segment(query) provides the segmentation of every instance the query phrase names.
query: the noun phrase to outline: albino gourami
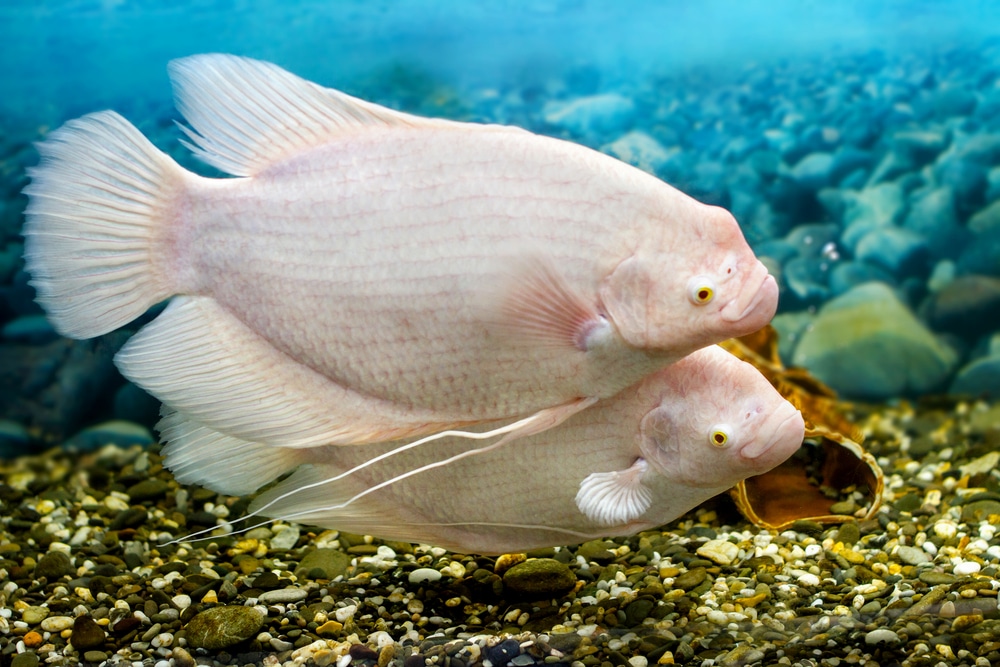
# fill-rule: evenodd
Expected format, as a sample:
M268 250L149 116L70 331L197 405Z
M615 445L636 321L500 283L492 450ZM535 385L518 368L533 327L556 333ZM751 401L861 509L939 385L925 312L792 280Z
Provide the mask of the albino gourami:
M504 447L449 461L484 445L453 437L397 454L352 472L373 456L394 450L390 444L360 448L322 447L307 450L256 446L267 459L271 477L304 463L293 475L255 500L251 508L257 514L392 539L433 544L461 552L492 554L576 543L606 535L630 534L664 524L747 477L768 471L796 452L804 438L804 424L801 415L755 368L716 346L709 346L546 431L507 443ZM174 452L192 478L213 489L227 488L245 474L261 475L255 450L237 446L209 452L194 446Z
M703 346L756 330L775 314L776 282L752 253L730 213L695 201L646 173L585 147L512 128L422 118L380 107L307 82L271 64L228 55L200 55L173 61L169 69L192 149L202 160L238 178L204 178L182 169L114 111L99 112L68 122L39 145L42 161L29 175L25 260L40 301L61 334L90 338L126 324L168 297L170 305L123 347L115 361L125 376L163 401L171 413L167 436L182 439L197 433L202 446L240 441L296 448L384 441L490 421L536 418L517 435L543 430Z

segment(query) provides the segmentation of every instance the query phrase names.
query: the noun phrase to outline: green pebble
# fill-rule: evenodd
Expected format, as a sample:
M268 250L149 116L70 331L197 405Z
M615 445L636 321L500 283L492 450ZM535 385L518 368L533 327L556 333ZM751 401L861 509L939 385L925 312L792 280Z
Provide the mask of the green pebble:
M185 636L189 645L195 648L202 648L216 650L233 646L256 635L263 625L264 615L255 608L242 606L224 606L207 609L199 613L190 620L185 627Z
M707 570L701 566L687 571L681 574L674 579L674 587L686 590L690 590L696 587L706 580L707 576Z
M318 568L323 570L327 578L332 579L346 574L351 562L351 557L341 550L328 548L313 549L304 556L296 568L294 573L296 577L303 577L313 569Z
M570 592L576 585L576 578L572 571L563 563L549 558L529 559L512 567L503 574L503 583L506 591L513 597L524 599L541 599L558 598Z

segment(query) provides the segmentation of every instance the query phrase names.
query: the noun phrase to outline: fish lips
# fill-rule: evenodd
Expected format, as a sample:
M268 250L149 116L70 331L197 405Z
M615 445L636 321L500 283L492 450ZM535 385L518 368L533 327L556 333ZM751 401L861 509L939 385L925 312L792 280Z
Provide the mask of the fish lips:
M778 299L778 286L776 280L759 260L751 275L746 282L748 286L752 285L754 288L742 290L740 294L720 309L720 316L725 322L737 326L731 335L736 336L748 334L758 330L770 322L776 312Z
M805 426L802 414L789 403L785 403L782 409L772 414L771 419L779 420L770 438L765 439L759 438L754 439L740 450L740 456L745 460L751 462L763 472L776 466L793 454L801 445L805 437ZM784 419L778 413L788 412Z

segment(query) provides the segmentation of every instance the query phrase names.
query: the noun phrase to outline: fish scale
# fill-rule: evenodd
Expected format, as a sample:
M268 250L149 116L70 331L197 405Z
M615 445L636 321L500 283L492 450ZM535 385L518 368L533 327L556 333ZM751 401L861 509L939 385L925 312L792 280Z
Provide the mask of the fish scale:
M98 112L70 122L39 146L44 160L30 174L25 260L39 299L59 332L87 338L131 322L156 302L175 300L119 352L115 362L125 376L160 399L180 419L202 424L218 435L201 433L203 447L226 437L285 447L372 443L498 420L519 420L511 438L548 428L707 344L756 330L770 319L776 308L777 284L750 250L731 214L695 201L648 174L585 147L513 128L422 118L386 109L307 82L269 63L211 53L174 61L169 67L178 107L189 122L189 145L201 159L239 178L211 179L187 173L114 112Z

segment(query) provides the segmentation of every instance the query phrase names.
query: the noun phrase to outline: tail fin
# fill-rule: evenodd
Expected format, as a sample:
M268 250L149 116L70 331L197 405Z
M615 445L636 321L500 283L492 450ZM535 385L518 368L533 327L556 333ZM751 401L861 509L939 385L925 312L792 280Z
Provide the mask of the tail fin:
M173 201L184 186L185 170L151 144L134 126L114 112L104 111L68 122L37 147L42 157L40 165L28 171L33 182L23 191L30 197L24 229L26 266L41 303L59 333L82 340L114 330L139 316L151 306L171 295L173 290L156 266L155 238L161 237L174 208Z

